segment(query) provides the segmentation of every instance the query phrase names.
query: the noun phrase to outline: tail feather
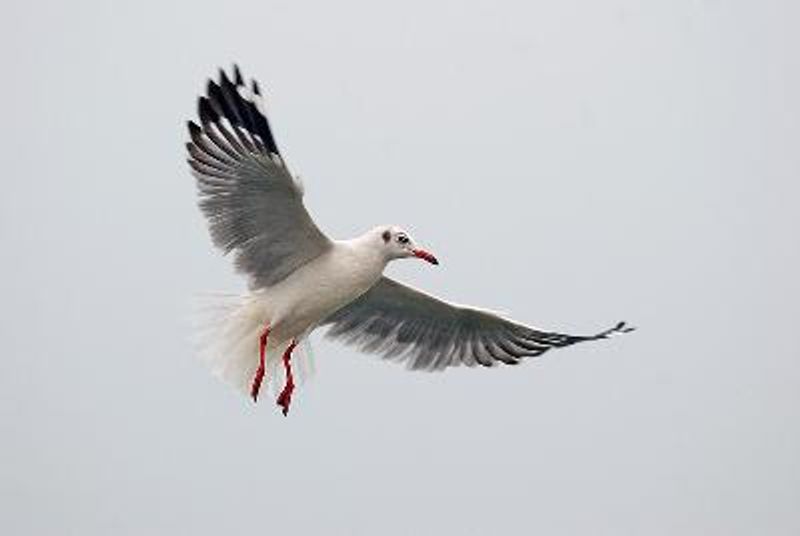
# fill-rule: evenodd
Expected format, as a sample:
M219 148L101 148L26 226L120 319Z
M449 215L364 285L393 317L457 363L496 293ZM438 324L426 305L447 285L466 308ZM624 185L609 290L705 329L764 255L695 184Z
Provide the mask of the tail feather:
M262 300L251 294L210 294L203 296L196 315L195 343L198 354L214 374L247 396L259 362L259 338L269 319L269 313ZM266 373L262 390L268 390L275 394L280 392L286 379L281 357L288 341L269 339L266 356ZM314 374L315 369L309 341L303 337L292 354L292 365L295 382L300 386Z

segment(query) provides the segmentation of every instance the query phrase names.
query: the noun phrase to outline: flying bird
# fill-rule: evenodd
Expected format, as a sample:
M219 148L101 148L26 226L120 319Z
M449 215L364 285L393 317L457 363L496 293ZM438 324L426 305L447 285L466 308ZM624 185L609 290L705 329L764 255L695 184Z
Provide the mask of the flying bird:
M303 185L289 170L275 142L263 105L262 91L255 79L247 85L236 65L231 76L221 69L218 81L209 80L205 94L198 99L198 121L189 121L188 162L197 182L200 209L207 219L212 242L225 253L232 253L237 271L248 277L250 291L224 310L224 316L215 320L211 359L213 368L257 401L266 373L283 365L284 384L276 402L287 416L295 384L291 361L294 349L316 328L327 327L327 335L365 351L406 363L410 369L437 370L459 365L491 367L499 363L513 365L528 357L538 356L550 350L633 330L623 322L593 335L581 336L546 331L517 323L486 310L449 303L382 275L389 261L412 258L437 266L438 258L422 247L403 229L394 225L380 225L350 240L331 240L316 225L303 203Z

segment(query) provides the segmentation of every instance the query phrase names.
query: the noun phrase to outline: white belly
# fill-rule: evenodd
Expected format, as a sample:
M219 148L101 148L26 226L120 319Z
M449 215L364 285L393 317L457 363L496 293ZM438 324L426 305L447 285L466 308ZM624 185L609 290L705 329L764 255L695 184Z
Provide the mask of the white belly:
M330 252L310 262L293 273L286 279L273 286L260 291L269 318L265 319L271 326L276 339L284 341L301 336L329 315L367 291L379 278L385 265L380 258L365 254L346 246L337 244Z

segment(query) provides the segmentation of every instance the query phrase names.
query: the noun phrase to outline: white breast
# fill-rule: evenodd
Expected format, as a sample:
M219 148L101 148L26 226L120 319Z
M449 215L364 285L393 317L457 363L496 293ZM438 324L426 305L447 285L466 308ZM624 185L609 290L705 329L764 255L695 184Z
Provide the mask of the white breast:
M356 241L336 242L330 251L305 265L279 283L262 291L265 307L270 313L268 320L277 338L287 340L300 336L329 315L365 292L380 278L386 262L380 253L369 247Z

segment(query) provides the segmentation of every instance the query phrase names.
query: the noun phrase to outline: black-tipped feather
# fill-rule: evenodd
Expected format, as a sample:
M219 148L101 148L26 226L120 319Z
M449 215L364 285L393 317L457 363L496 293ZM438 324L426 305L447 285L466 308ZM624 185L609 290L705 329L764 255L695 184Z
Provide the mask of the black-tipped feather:
M211 105L208 98L204 97L200 97L198 100L198 113L200 120L204 127L207 127L210 123L214 123L218 122L220 115Z
M238 67L235 67L234 85L231 85L230 91L235 95L235 102L238 109L238 115L242 120L243 126L251 135L254 141L258 140L257 127L254 115L255 107L247 98L242 96L247 90L243 83ZM258 148L263 151L263 144Z
M255 119L257 127L257 131L268 151L276 154L280 154L272 134L271 129L266 117L258 107L253 103L256 112ZM259 85L256 80L252 80L252 90L255 100L260 102L263 97L262 96Z
M241 112L243 108L244 99L238 93L235 87L227 77L224 71L220 70L220 77L219 90L226 108L226 116L232 125L249 129Z

